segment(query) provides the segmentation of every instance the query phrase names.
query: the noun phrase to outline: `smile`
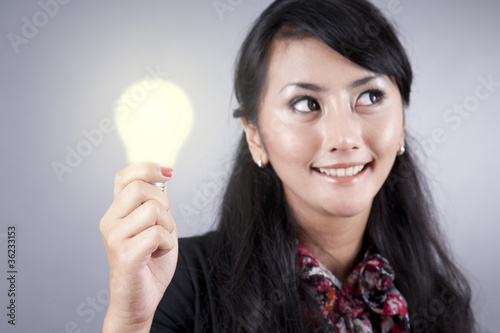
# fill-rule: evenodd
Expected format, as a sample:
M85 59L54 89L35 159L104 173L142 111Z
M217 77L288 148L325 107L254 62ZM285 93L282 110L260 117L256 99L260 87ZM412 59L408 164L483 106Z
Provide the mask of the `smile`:
M351 177L356 175L362 171L365 167L365 165L359 165L355 166L346 168L319 168L315 169L317 170L321 173L330 176L342 178L343 177Z

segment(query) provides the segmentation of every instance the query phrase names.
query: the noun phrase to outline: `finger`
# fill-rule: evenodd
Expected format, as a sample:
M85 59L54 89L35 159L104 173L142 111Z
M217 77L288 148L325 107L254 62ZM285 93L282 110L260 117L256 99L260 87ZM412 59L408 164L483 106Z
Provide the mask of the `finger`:
M155 251L152 253L151 257L154 259L159 258L163 256L168 253L169 253L175 249L176 244L178 244L177 232L177 228L175 227L174 226L174 231L169 234L172 236L174 244L172 248L171 249L169 248L160 247Z
M126 239L134 237L145 230L155 225L159 225L166 229L169 233L174 230L174 222L170 212L166 210L155 200L149 200L140 206L124 219L119 220L116 226L116 237L122 239Z
M177 241L175 233L170 233L164 228L158 225L156 225L145 230L130 240L128 245L135 250L133 252L137 259L138 260L150 257L154 253L156 258L169 252L174 248Z
M115 199L110 208L110 215L117 219L121 219L127 216L144 203L150 200L155 200L160 203L165 210L169 210L169 200L166 193L159 191L156 187L141 180L134 180L125 187L118 195Z
M160 182L165 182L172 178L173 174L173 170L169 168L161 166L157 164L149 162L143 162L139 163L132 164L118 171L115 176L114 195L115 197L130 183L135 180L141 180L145 182L151 183Z

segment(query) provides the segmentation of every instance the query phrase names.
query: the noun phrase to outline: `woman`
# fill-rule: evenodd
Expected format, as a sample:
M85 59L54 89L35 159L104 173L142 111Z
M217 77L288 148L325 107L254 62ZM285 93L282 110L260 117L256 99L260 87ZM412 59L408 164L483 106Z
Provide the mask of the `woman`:
M101 221L101 231L109 255L111 299L102 332L305 332L472 332L473 325L468 284L448 256L440 238L425 188L412 158L412 151L405 139L404 108L409 102L412 73L407 57L391 26L374 6L364 0L278 0L271 4L257 20L242 46L236 68L235 91L240 106L233 114L241 119L244 130L220 211L220 222L216 231L200 237L178 240L166 195L148 183L167 181L172 175L171 169L147 163L132 165L117 173L113 203Z

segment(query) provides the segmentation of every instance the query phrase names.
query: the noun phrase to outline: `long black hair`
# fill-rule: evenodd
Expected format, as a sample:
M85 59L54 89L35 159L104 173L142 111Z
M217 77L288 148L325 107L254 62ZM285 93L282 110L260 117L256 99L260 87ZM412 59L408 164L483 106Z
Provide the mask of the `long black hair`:
M297 226L288 206L280 180L271 164L262 169L256 166L252 158L244 135L242 135L221 207L217 236L217 252L213 255L215 287L219 293L220 313L216 320L221 332L308 332L312 330L303 309L311 307L312 293L298 277L296 254ZM363 241L389 260L396 272L395 285L408 301L412 332L472 332L474 324L470 303L470 291L467 281L451 260L439 232L428 190L413 158L411 143L407 140L405 154L398 156L387 179L374 199ZM397 85L405 105L409 104L412 79L412 70L406 54L391 25L375 6L364 0L276 0L256 20L240 50L235 71L235 94L240 106L234 113L234 117L244 117L247 122L257 125L257 116L269 63L271 42L276 39L297 39L307 37L315 37L351 61L369 70L392 78ZM314 331L327 331L326 327Z

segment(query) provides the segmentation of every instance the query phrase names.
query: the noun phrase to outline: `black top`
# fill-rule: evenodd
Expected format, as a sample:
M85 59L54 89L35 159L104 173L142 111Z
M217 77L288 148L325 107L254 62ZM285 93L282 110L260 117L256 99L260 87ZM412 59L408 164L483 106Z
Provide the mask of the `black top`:
M212 268L208 255L214 251L214 234L210 233L203 236L179 239L179 254L177 266L174 276L163 297L155 313L151 331L155 333L174 332L187 332L191 333L216 332L213 319L216 314L216 299L214 290L210 285L210 275Z

